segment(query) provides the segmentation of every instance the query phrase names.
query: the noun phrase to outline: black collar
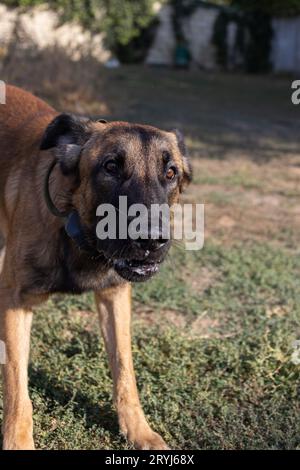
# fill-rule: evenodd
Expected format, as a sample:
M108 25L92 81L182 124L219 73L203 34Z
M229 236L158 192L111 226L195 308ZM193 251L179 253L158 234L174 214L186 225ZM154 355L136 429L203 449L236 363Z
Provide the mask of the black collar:
M84 231L83 227L81 223L79 214L75 209L69 212L64 212L59 210L54 204L50 194L49 185L50 178L53 170L57 163L59 163L55 159L50 166L47 172L44 184L44 193L45 201L49 211L55 216L60 218L64 220L64 227L65 231L79 249L87 253L94 258L99 256L99 252L95 248L91 246L86 237Z

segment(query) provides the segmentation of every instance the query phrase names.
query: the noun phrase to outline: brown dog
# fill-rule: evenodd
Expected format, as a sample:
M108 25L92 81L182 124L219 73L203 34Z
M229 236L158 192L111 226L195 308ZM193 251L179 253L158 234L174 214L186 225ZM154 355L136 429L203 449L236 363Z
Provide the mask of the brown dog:
M96 237L97 207L102 203L109 203L118 209L118 196L127 196L129 204L174 203L190 177L190 170L181 136L176 132L165 132L153 127L117 122L94 121L65 114L60 115L44 102L17 87L7 86L6 105L0 105L0 236L4 241L2 252L2 272L0 264L0 338L6 346L6 361L2 368L4 403L3 435L5 449L33 449L32 406L28 393L27 369L30 345L31 311L32 307L46 300L50 294L57 292L80 293L86 290L94 290L101 327L107 349L114 385L114 397L121 430L136 447L142 449L167 449L166 443L149 426L140 405L132 361L130 331L131 301L131 281L144 281L154 274L168 252L170 241L161 238L129 240L100 240Z

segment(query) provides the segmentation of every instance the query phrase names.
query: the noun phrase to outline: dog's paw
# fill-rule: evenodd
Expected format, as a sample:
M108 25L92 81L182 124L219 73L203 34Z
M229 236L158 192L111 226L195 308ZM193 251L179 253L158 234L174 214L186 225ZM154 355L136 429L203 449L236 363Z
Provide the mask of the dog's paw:
M30 439L17 439L19 440L13 439L4 439L3 442L3 450L35 450L35 447L33 439L29 438Z
M133 445L135 449L142 450L170 450L169 448L161 436L157 433L153 431L140 408L136 409L127 407L119 411L119 418L120 430L124 437Z
M142 436L138 436L134 439L133 443L135 448L141 450L170 450L170 449L165 442L161 436L157 433L153 431L149 431L146 435Z

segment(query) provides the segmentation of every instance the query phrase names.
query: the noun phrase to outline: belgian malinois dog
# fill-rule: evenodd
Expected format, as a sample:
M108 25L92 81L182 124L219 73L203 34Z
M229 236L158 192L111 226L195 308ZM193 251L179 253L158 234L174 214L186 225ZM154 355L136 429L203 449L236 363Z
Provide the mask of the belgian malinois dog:
M148 207L152 203L172 205L191 178L191 171L182 137L177 131L166 132L150 126L118 122L97 121L68 114L60 114L40 99L16 87L6 86L6 104L0 106L0 239L4 240L0 252L0 338L6 349L6 358L2 367L4 416L2 428L4 449L34 449L32 407L29 396L27 371L30 346L30 333L33 307L45 301L54 293L81 293L88 290L94 290L101 328L107 350L114 386L114 398L121 431L137 449L168 449L164 440L150 428L140 405L132 361L130 329L131 305L131 283L146 280L157 272L170 247L170 239L156 238L101 240L95 235L97 206L107 202L118 208L119 195L127 196L128 204L143 203Z

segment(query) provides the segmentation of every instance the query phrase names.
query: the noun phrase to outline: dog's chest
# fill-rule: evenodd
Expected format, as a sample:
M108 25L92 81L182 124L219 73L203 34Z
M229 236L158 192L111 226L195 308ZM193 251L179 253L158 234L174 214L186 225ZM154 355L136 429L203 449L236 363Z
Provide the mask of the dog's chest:
M120 284L120 278L114 270L108 268L102 260L96 259L92 259L87 255L82 254L80 257L76 257L69 249L66 249L66 244L62 244L59 251L51 257L51 262L45 263L43 259L35 253L31 253L31 256L27 258L27 269L26 284L23 289L23 292L35 294L51 294L55 293L74 294L80 294L87 291L94 290L98 290Z

